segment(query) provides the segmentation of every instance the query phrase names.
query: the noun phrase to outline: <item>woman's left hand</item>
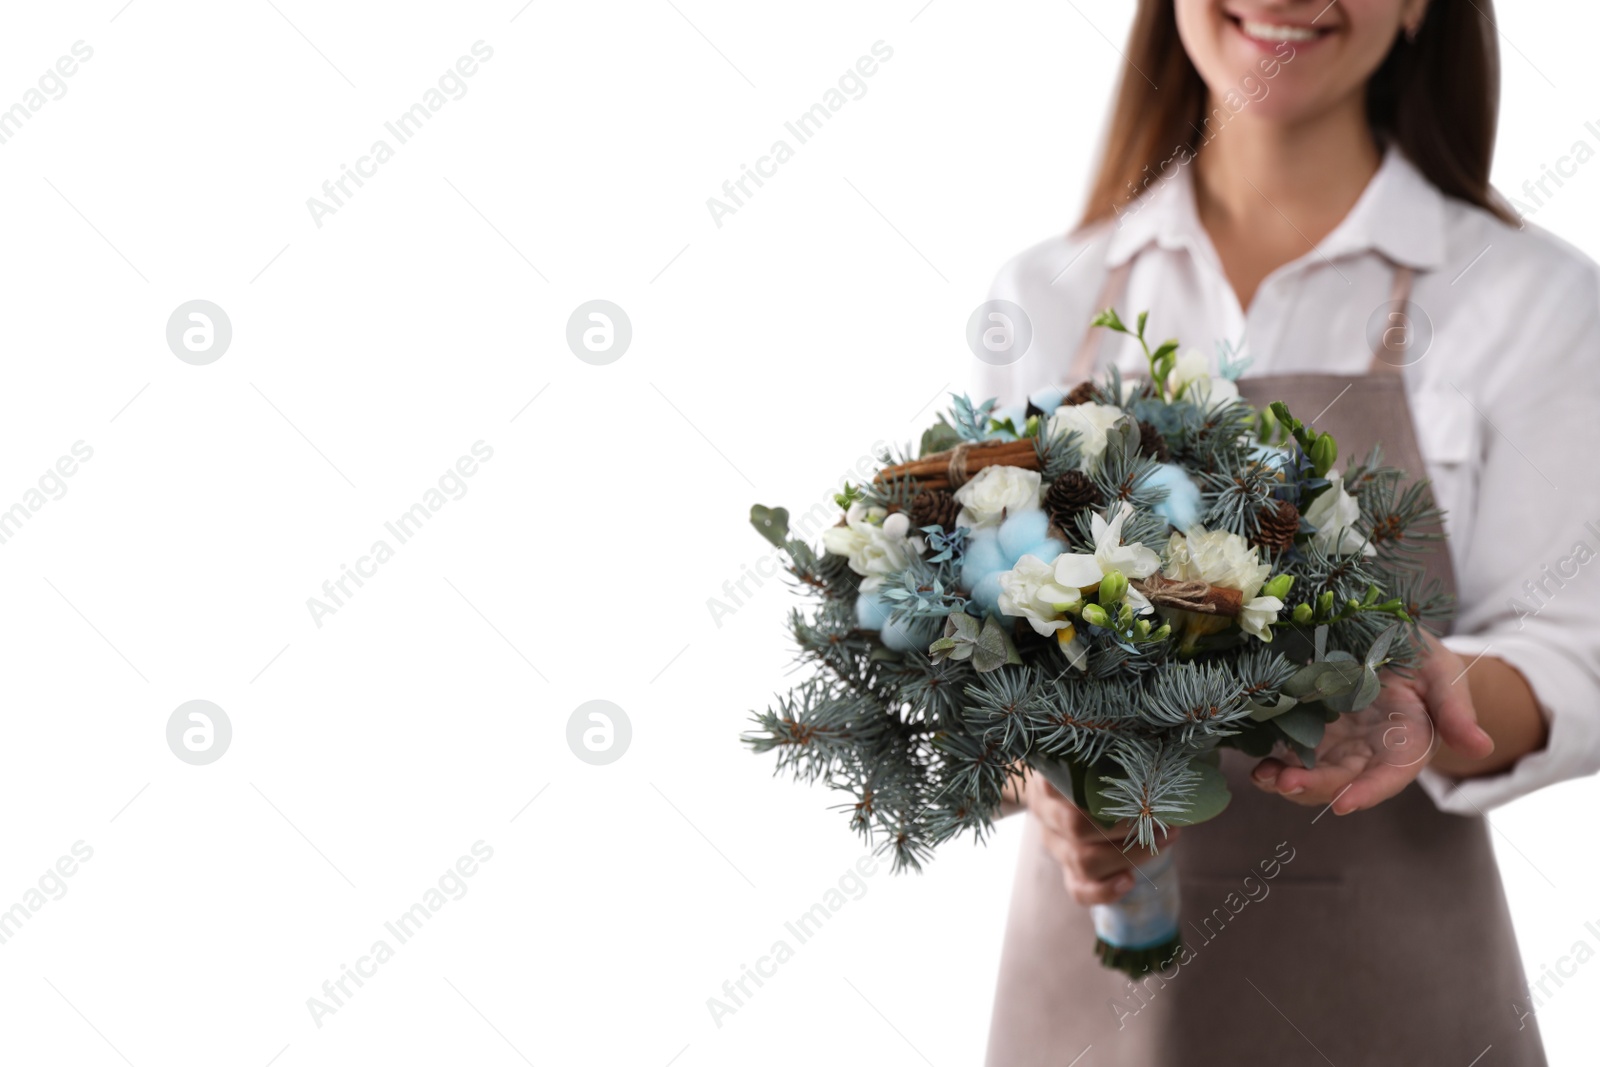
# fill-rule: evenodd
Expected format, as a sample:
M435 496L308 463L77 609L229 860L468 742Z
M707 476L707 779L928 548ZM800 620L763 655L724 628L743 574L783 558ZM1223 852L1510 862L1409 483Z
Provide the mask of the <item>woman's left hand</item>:
M1331 721L1316 751L1316 768L1304 768L1294 756L1263 759L1251 774L1257 787L1307 806L1330 806L1337 816L1374 806L1402 791L1427 765L1437 739L1464 757L1481 760L1494 750L1494 742L1479 725L1465 675L1468 665L1431 635L1424 633L1425 655L1422 665L1410 678L1386 671L1379 696L1371 706Z

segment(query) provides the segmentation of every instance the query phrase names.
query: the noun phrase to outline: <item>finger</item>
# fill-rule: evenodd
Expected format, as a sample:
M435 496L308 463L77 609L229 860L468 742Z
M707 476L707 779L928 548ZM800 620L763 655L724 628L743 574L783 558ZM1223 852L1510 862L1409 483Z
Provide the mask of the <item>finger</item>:
M1064 876L1064 886L1077 903L1084 906L1114 903L1127 893L1134 885L1134 876L1130 874L1123 874L1110 879L1098 881L1079 880L1069 873Z
M1471 665L1459 666L1460 658L1453 655L1439 655L1437 649L1424 660L1421 675L1426 684L1425 697L1428 712L1436 726L1443 742L1461 755L1474 759L1486 758L1494 749L1493 738L1479 726L1466 675Z
M1277 792L1277 779L1287 766L1282 760L1268 758L1260 761L1251 773L1252 782L1263 790Z
M1315 768L1285 767L1277 777L1275 787L1280 794L1293 802L1305 805L1321 805L1329 803L1354 780L1366 765L1366 760L1353 756L1349 762L1321 760Z
M1379 762L1371 765L1351 781L1349 785L1332 798L1330 802L1331 809L1335 815L1343 815L1370 808L1398 794L1414 779L1418 768L1414 766L1406 767Z
M1102 880L1129 869L1134 862L1114 845L1103 843L1086 843L1062 834L1046 831L1042 837L1045 848L1058 864L1081 880L1091 881Z
M1084 841L1107 841L1119 844L1125 839L1131 827L1130 823L1124 820L1107 827L1075 806L1069 806L1067 831L1071 836Z
M1070 820L1069 811L1071 805L1059 799L1046 796L1031 796L1029 810L1049 830L1064 835L1069 833Z
M1102 881L1129 871L1134 866L1135 858L1112 846L1101 846L1080 847L1075 853L1074 873L1088 881Z

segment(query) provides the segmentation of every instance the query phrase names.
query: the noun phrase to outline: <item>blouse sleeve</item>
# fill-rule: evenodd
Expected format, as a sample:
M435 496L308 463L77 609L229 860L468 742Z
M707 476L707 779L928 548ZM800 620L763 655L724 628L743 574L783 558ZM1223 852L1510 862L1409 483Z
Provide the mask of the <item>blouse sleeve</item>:
M1600 292L1592 264L1577 263L1560 278L1546 280L1541 298L1518 309L1516 333L1525 341L1473 381L1457 377L1444 388L1460 390L1476 411L1482 445L1475 508L1464 559L1458 559L1459 613L1455 632L1443 642L1471 664L1481 655L1498 656L1524 675L1549 726L1548 743L1501 774L1457 781L1428 768L1419 781L1443 811L1477 814L1553 783L1600 771L1600 487Z

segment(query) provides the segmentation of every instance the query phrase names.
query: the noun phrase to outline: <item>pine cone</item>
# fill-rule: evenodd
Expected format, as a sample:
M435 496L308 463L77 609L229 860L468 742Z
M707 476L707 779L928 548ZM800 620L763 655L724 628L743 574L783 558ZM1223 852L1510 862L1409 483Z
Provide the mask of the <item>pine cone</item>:
M1052 482L1044 498L1044 506L1056 526L1064 532L1074 530L1073 519L1084 508L1099 508L1104 502L1100 491L1087 476L1077 470L1069 470Z
M1094 402L1096 393L1094 383L1087 380L1076 385L1066 396L1064 400L1064 405L1076 405Z
M1152 425L1141 420L1138 424L1140 433L1140 454L1152 457L1159 463L1170 463L1170 452L1160 432Z
M910 512L912 526L919 529L926 526L939 525L947 534L955 530L961 506L950 492L943 490L921 490L913 497Z
M1299 527L1300 513L1294 504L1286 500L1277 500L1263 509L1258 518L1258 532L1252 540L1255 545L1275 553L1282 553L1292 548Z

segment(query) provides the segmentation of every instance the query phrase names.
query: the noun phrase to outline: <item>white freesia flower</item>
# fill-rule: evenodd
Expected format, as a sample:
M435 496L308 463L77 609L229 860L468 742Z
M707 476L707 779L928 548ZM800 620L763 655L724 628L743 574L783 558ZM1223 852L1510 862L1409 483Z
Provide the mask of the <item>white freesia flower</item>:
M1169 540L1168 559L1164 574L1169 579L1191 581L1197 580L1225 588L1239 590L1246 601L1255 597L1271 572L1271 564L1260 562L1257 549L1253 547L1242 536L1224 530L1206 531L1203 527L1194 526L1185 534L1174 533Z
M1191 348L1182 352L1176 360L1167 380L1169 389L1174 395L1191 383L1209 376L1209 361L1199 350Z
M1139 543L1124 545L1122 541L1122 529L1127 518L1133 514L1133 507L1124 500L1115 517L1109 523L1098 513L1091 516L1091 525L1095 546L1095 553L1064 553L1055 560L1055 581L1060 586L1085 590L1097 587L1105 574L1115 570L1131 581L1147 578L1161 568L1161 561L1157 553ZM1138 590L1130 587L1124 600L1141 613L1152 610L1150 603Z
M1011 466L995 465L984 469L954 492L954 499L963 506L957 520L959 525L975 530L998 525L1008 514L1039 508L1042 480L1039 472Z
M1210 375L1209 360L1197 350L1189 349L1180 355L1167 379L1168 390L1173 397L1182 396L1209 411L1225 406L1240 397L1236 383L1224 377Z
M1107 436L1111 428L1125 414L1120 407L1094 403L1060 406L1049 420L1048 431L1051 436L1072 432L1077 433L1081 456L1080 469L1087 473L1097 469L1107 444Z
M1317 528L1311 542L1325 553L1332 555L1346 555L1361 551L1368 556L1376 555L1376 549L1354 528L1360 517L1359 503L1344 489L1342 473L1331 471L1326 475L1331 484L1305 511L1304 519Z
M885 577L903 570L910 564L911 556L922 553L924 543L920 537L910 536L910 519L903 511L889 515L883 507L869 507L859 500L852 503L846 514L846 525L831 527L823 532L822 539L826 551L847 557L849 568L867 579L860 586L862 593L869 593L880 587Z
M1284 605L1280 598L1268 596L1257 596L1246 601L1243 606L1240 618L1240 625L1243 630L1265 642L1271 642L1273 636L1271 627L1276 620Z
M1071 619L1062 617L1066 610L1082 600L1078 588L1063 587L1055 582L1054 567L1033 555L1023 555L1010 571L999 577L1001 592L997 602L1003 615L1024 617L1038 635L1047 636L1072 625Z

